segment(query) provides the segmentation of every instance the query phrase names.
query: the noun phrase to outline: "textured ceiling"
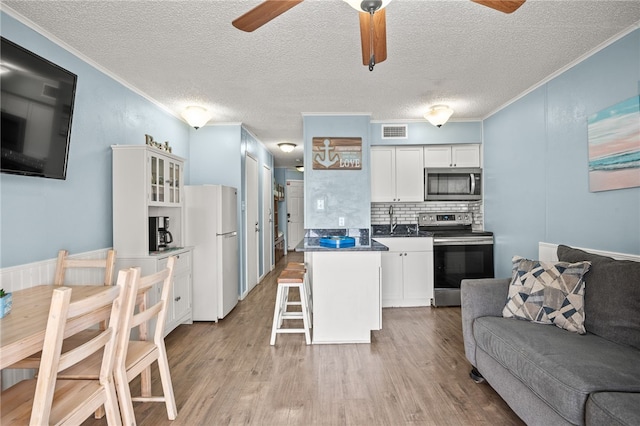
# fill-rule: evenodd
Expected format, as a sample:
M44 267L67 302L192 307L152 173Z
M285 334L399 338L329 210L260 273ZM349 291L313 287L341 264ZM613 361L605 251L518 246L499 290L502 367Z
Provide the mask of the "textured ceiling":
M230 22L256 5L261 0L95 1L24 1L2 0L2 9L26 19L29 23L177 115L189 104L202 104L214 113L210 123L241 122L276 155L276 166L292 166L302 157L302 113L370 113L373 121L420 120L430 105L444 103L456 110L451 120L477 120L483 118L609 40L640 24L640 1L591 0L529 0L510 16L466 0L393 0L387 8L387 60L377 65L372 73L361 62L358 13L341 0L307 0L252 33L239 32ZM277 151L277 143L286 141L300 145L291 155Z

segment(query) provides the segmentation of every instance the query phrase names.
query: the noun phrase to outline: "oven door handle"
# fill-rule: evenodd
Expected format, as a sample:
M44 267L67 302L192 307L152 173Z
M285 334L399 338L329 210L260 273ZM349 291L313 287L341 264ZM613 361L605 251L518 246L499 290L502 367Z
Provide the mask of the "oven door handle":
M455 245L493 245L493 239L479 238L463 238L465 239L457 238L434 238L433 243L434 246Z
M471 173L470 176L471 181L470 184L470 195L474 195L476 191L476 184L475 177L474 173Z

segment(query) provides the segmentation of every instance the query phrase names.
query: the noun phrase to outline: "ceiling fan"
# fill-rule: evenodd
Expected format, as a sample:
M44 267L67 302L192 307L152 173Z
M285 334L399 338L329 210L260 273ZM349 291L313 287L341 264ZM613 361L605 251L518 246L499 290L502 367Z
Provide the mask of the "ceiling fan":
M361 40L363 65L368 65L371 72L375 64L383 61L387 58L386 45L386 15L384 7L392 0L343 0L359 11ZM266 0L233 21L233 26L243 31L251 32L302 2L304 0ZM511 13L518 9L526 0L470 0L472 1L504 13Z

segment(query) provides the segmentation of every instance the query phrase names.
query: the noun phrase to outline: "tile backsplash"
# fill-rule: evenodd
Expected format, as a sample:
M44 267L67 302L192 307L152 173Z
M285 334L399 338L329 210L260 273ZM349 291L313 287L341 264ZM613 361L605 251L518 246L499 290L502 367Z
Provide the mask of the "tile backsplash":
M473 217L473 228L479 230L483 230L483 213L481 201L471 202L432 202L412 203L371 203L371 224L376 225L389 224L389 207L393 204L394 212L394 216L399 224L416 224L418 213L425 212L431 213L444 212L471 212Z

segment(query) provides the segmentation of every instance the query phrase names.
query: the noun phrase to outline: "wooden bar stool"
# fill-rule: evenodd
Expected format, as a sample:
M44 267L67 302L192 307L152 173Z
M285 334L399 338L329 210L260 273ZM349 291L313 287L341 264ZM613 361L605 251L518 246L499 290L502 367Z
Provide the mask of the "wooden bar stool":
M306 277L305 271L288 270L284 269L281 273L277 280L278 285L275 305L270 344L275 346L276 336L279 333L305 333L306 344L311 344L309 310L307 304ZM283 328L282 326L285 319L295 319L303 321L303 328ZM291 288L297 288L299 293L300 298L300 302L289 302L288 297L288 293ZM301 306L301 311L288 311L287 306Z
M312 310L313 305L312 300L312 289L308 279L306 264L301 262L288 262L287 267L286 265L285 270L296 271L301 271L305 273L304 280L305 278L305 291L309 320L310 329L312 326Z

